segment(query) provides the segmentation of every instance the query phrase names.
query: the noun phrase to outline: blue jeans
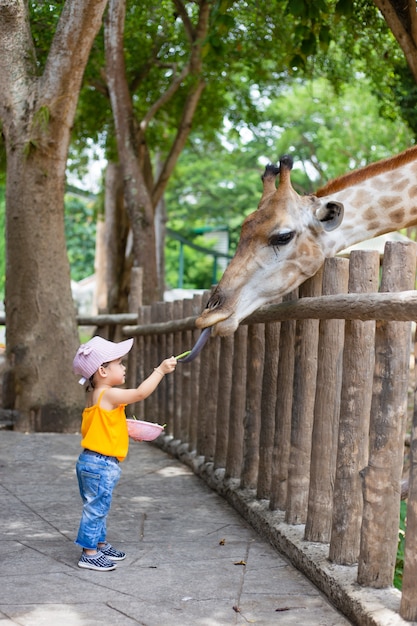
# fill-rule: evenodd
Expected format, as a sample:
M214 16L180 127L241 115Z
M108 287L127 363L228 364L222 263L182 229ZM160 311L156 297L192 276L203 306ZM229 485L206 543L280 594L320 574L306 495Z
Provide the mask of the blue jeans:
M96 549L98 544L106 541L106 523L111 504L113 490L120 478L121 471L118 461L115 457L106 456L95 452L84 450L80 455L76 465L76 470L80 493L83 503L83 510L77 537L75 543L87 549Z

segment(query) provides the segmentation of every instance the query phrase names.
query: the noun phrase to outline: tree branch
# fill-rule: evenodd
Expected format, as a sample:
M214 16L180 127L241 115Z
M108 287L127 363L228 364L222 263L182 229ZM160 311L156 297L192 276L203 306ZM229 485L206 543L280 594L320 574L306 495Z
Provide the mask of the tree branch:
M416 45L417 39L417 18L416 3L413 1L408 0L408 11L410 22L410 31L411 37L414 42L415 46Z
M181 0L173 0L174 4L179 16L184 24L185 32L190 42L193 43L194 41L194 28L192 23L188 15L185 7Z
M200 9L197 27L195 30L195 39L191 51L189 67L190 74L195 76L196 82L188 95L183 111L181 122L167 158L164 163L159 176L152 193L152 200L155 207L160 200L165 190L166 186L178 159L179 155L187 140L191 130L192 121L202 93L205 87L205 82L201 75L201 48L208 31L209 25L210 5L206 0L202 0L200 4Z
M186 77L189 73L189 66L188 64L184 66L181 72L178 76L174 78L169 87L161 97L151 106L146 114L143 118L140 123L140 128L143 133L145 131L149 123L153 118L157 112L165 103L169 101L179 88Z
M67 0L62 11L49 53L42 80L43 96L54 115L60 119L61 123L72 124L73 115L77 101L73 94L78 94L80 90L85 67L94 39L101 25L104 11L108 0Z
M167 158L164 163L157 181L152 193L152 202L155 207L160 200L164 192L169 179L175 166L182 149L184 146L191 130L192 122L193 117L202 93L205 87L205 81L201 79L197 84L193 91L189 95L185 104L182 119L178 131Z
M387 0L374 0L375 5L379 8L386 22L404 53L407 62L413 75L414 79L417 84L417 48L414 30L410 26L410 32L408 32L400 17L399 9L396 8L394 3ZM410 7L410 11L415 10L415 4L414 0L407 0Z
M149 201L146 201L148 194L142 171L139 166L139 158L138 131L126 76L123 46L123 39L125 15L125 1L110 0L108 13L105 25L105 47L107 80L117 137L119 158L123 168L125 183L125 194L127 206L131 220L132 229L136 232L140 229L140 224L134 219L133 210L135 203L133 196L141 197L142 201L143 215L150 223L153 219L153 212Z

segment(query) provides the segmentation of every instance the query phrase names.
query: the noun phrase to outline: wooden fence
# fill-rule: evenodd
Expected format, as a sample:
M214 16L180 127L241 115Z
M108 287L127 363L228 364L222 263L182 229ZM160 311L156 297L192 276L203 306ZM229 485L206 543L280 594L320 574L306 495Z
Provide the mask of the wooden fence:
M178 364L175 374L167 376L154 395L132 409L137 417L166 424L166 433L157 443L186 463L231 502L259 530L302 571L308 575L355 624L369 625L417 620L417 413L414 409L414 362L413 319L417 319L416 252L415 244L388 243L381 264L378 252L352 251L350 258L334 258L327 260L321 271L282 301L258 311L242 323L232 337L210 339L200 356L190 364ZM139 308L138 324L123 326L123 334L136 337L130 367L132 382L142 381L163 358L191 348L199 334L193 325L208 296ZM405 561L402 594L392 587L398 545L400 500L406 430L411 434Z

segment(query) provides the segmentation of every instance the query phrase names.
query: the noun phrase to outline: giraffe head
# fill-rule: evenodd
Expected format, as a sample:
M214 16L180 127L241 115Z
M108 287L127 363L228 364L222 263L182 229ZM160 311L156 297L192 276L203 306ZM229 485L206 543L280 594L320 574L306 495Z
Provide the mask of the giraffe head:
M261 306L290 292L305 280L315 274L324 261L326 254L326 237L328 232L337 228L343 220L343 207L341 203L310 195L302 197L293 189L290 179L292 160L290 156L282 156L278 167L268 164L262 177L263 193L257 210L244 220L236 253L211 297L206 307L195 324L200 328L215 326L214 333L223 336L233 333L241 321ZM275 182L279 173L279 186Z

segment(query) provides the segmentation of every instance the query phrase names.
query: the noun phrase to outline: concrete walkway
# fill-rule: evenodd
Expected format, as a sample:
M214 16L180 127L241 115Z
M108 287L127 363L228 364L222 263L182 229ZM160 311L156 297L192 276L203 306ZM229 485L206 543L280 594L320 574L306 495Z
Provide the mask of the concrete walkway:
M127 558L112 572L94 572L76 567L81 549L72 542L78 527L81 505L74 467L80 448L78 435L46 434L26 434L0 431L0 623L27 626L191 626L273 625L344 626L351 623L334 609L315 587L272 548L217 494L210 489L186 467L151 444L131 442L128 459L122 465L122 477L115 491L108 526L108 541L127 552Z

